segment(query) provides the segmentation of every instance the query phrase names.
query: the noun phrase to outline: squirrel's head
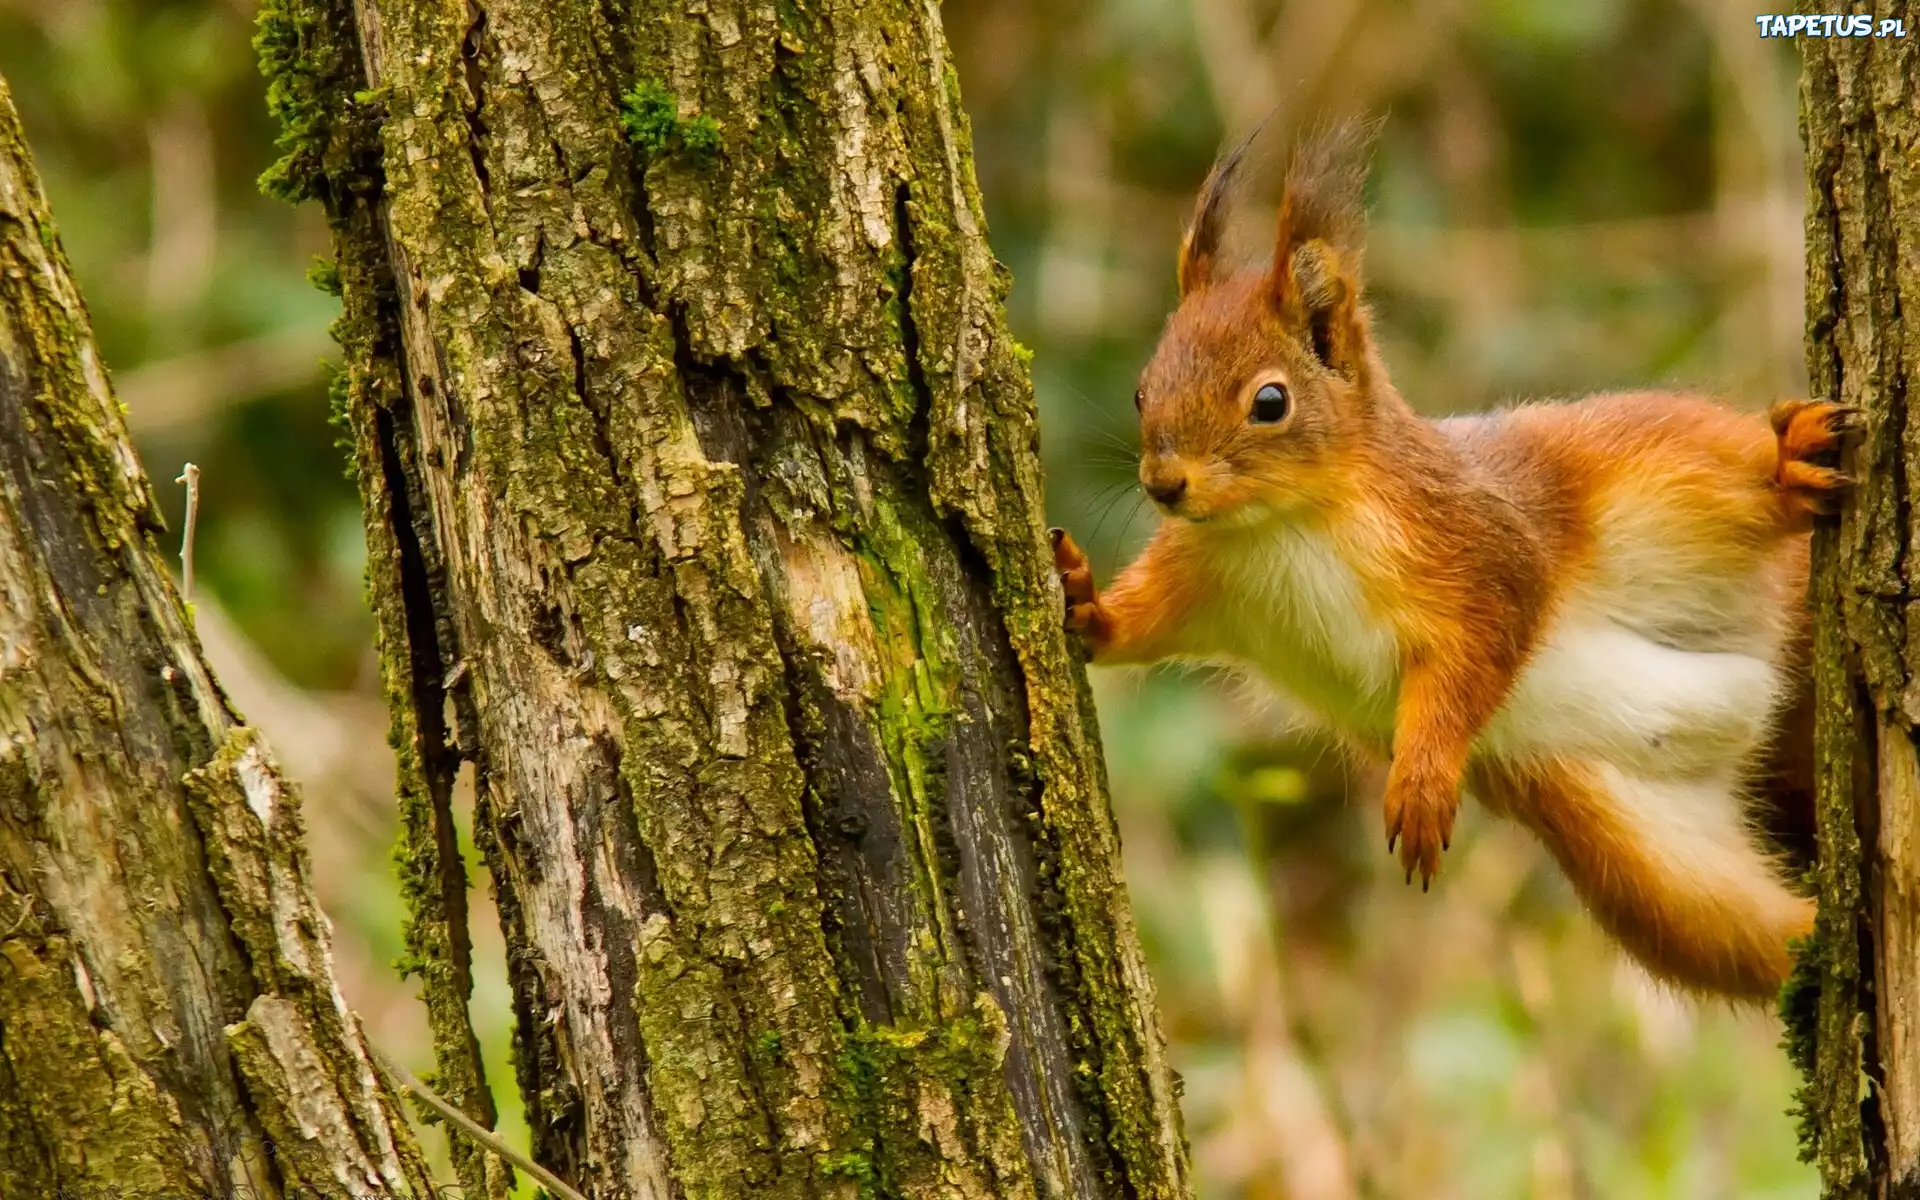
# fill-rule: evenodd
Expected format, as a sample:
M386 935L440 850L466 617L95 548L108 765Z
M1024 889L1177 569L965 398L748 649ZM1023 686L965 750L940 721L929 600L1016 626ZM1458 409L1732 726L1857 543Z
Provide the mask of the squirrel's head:
M1192 521L1253 522L1327 497L1337 484L1346 450L1360 436L1373 389L1386 383L1372 346L1359 281L1367 128L1347 124L1311 137L1296 150L1281 199L1271 261L1234 269L1221 262L1223 230L1234 179L1251 137L1219 160L1203 186L1178 259L1179 300L1135 394L1141 425L1140 479L1148 494L1168 513Z

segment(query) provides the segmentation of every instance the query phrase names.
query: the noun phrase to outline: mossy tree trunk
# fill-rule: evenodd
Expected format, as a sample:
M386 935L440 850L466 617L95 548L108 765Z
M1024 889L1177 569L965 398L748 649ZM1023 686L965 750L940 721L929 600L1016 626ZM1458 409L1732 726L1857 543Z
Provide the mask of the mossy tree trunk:
M288 152L266 185L325 205L335 230L346 368L337 391L367 507L372 593L401 759L414 955L434 1017L441 1084L483 1119L488 1102L465 1013L471 967L449 792L464 762L477 780L476 831L504 920L518 1021L516 1064L540 1159L596 1197L1177 1197L1189 1194L1172 1078L1124 892L1085 681L1066 640L1044 531L1031 386L1001 309L1006 279L988 251L964 118L935 3L907 1L273 0L258 39Z
M1821 1168L1827 1196L1870 1200L1920 1197L1920 749L1920 507L1920 414L1909 391L1920 371L1920 279L1920 115L1913 87L1920 67L1920 5L1876 5L1876 17L1904 19L1907 38L1804 39L1803 123L1808 159L1808 359L1813 393L1860 407L1865 425L1847 462L1859 485L1838 524L1816 532L1815 609L1820 920L1797 987L1787 998L1790 1039L1809 1075L1803 1098L1807 1149Z
M327 929L307 884L298 801L255 733L240 724L208 671L154 541L160 519L97 353L3 79L0 83L0 1197L426 1197L430 1185L397 1103L380 1083L330 973Z

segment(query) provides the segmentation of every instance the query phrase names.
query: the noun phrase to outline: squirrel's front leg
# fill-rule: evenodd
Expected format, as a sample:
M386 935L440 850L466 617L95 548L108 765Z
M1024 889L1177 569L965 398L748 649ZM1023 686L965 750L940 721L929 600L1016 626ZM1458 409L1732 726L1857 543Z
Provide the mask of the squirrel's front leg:
M1182 634L1194 603L1198 584L1194 565L1186 562L1165 525L1134 562L1123 569L1104 593L1096 590L1089 561L1065 529L1050 530L1055 560L1065 597L1067 628L1081 639L1094 661L1102 665L1151 662L1185 648Z
M1396 711L1392 761L1385 792L1384 815L1389 850L1397 849L1409 883L1418 870L1424 891L1439 868L1441 853L1449 848L1470 746L1504 699L1513 681L1517 664L1502 661L1503 656L1460 646L1448 653L1418 652L1406 655Z

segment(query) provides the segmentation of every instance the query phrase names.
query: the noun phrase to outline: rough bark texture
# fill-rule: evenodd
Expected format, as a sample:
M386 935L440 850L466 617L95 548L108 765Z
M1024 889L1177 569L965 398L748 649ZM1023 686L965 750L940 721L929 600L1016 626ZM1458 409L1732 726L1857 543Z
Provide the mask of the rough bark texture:
M209 673L153 540L161 522L95 348L4 82L0 80L0 1197L426 1196L429 1183L399 1108L376 1076L330 973L327 927L308 890L299 804L255 733L239 724Z
M1876 16L1904 18L1909 38L1804 40L1803 120L1808 160L1808 358L1813 394L1860 406L1866 421L1848 464L1860 485L1837 527L1817 531L1815 591L1820 919L1787 1002L1790 1042L1809 1075L1803 1094L1806 1150L1821 1169L1828 1197L1920 1198L1920 764L1914 735L1920 719L1920 571L1920 414L1910 409L1909 382L1920 377L1920 325L1909 329L1905 315L1920 310L1920 137L1915 93L1920 6L1897 3L1877 5Z
M1189 1192L1174 1090L1125 896L1084 678L1066 643L1044 531L1030 384L1000 307L1006 280L989 253L953 71L931 0L671 4L636 0L274 0L259 41L288 153L265 182L286 196L322 200L336 228L346 367L339 395L367 505L372 584L410 818L403 854L415 897L414 946L434 1014L442 1083L477 1112L485 1094L464 1013L468 969L447 785L464 759L475 766L478 839L501 904L518 1012L516 1064L540 1159L599 1198L780 1196L1177 1197Z

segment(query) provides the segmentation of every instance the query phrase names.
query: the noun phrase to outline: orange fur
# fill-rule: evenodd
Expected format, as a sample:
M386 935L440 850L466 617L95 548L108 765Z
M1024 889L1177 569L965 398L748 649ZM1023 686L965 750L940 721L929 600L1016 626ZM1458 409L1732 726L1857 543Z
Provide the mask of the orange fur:
M1551 762L1526 770L1491 768L1476 774L1475 791L1491 807L1521 822L1540 837L1601 925L1655 975L1691 988L1763 1000L1774 996L1791 968L1789 942L1811 934L1815 903L1781 887L1766 857L1726 855L1708 862L1675 858L1669 847L1632 822L1594 782L1592 768L1576 763Z
M1360 283L1358 174L1334 152L1356 143L1341 138L1298 154L1282 207L1273 260L1265 268L1222 272L1216 231L1230 160L1209 179L1181 257L1182 300L1141 380L1142 477L1169 515L1143 553L1101 593L1072 538L1055 536L1070 623L1102 664L1180 657L1245 657L1278 672L1356 746L1392 753L1382 814L1407 875L1430 882L1450 841L1463 780L1544 840L1604 927L1656 974L1690 986L1755 997L1776 986L1786 970L1785 938L1804 929L1810 913L1744 831L1745 790L1797 796L1805 787L1804 711L1806 536L1812 514L1832 512L1846 481L1829 463L1850 415L1832 404L1790 400L1763 419L1695 395L1624 392L1441 422L1420 419L1392 387L1373 341ZM1616 641L1650 671L1641 696L1612 693L1592 732L1564 710L1585 672L1612 687L1606 653ZM1282 388L1281 417L1255 420L1255 397ZM1668 802L1696 807L1686 821L1661 809Z

